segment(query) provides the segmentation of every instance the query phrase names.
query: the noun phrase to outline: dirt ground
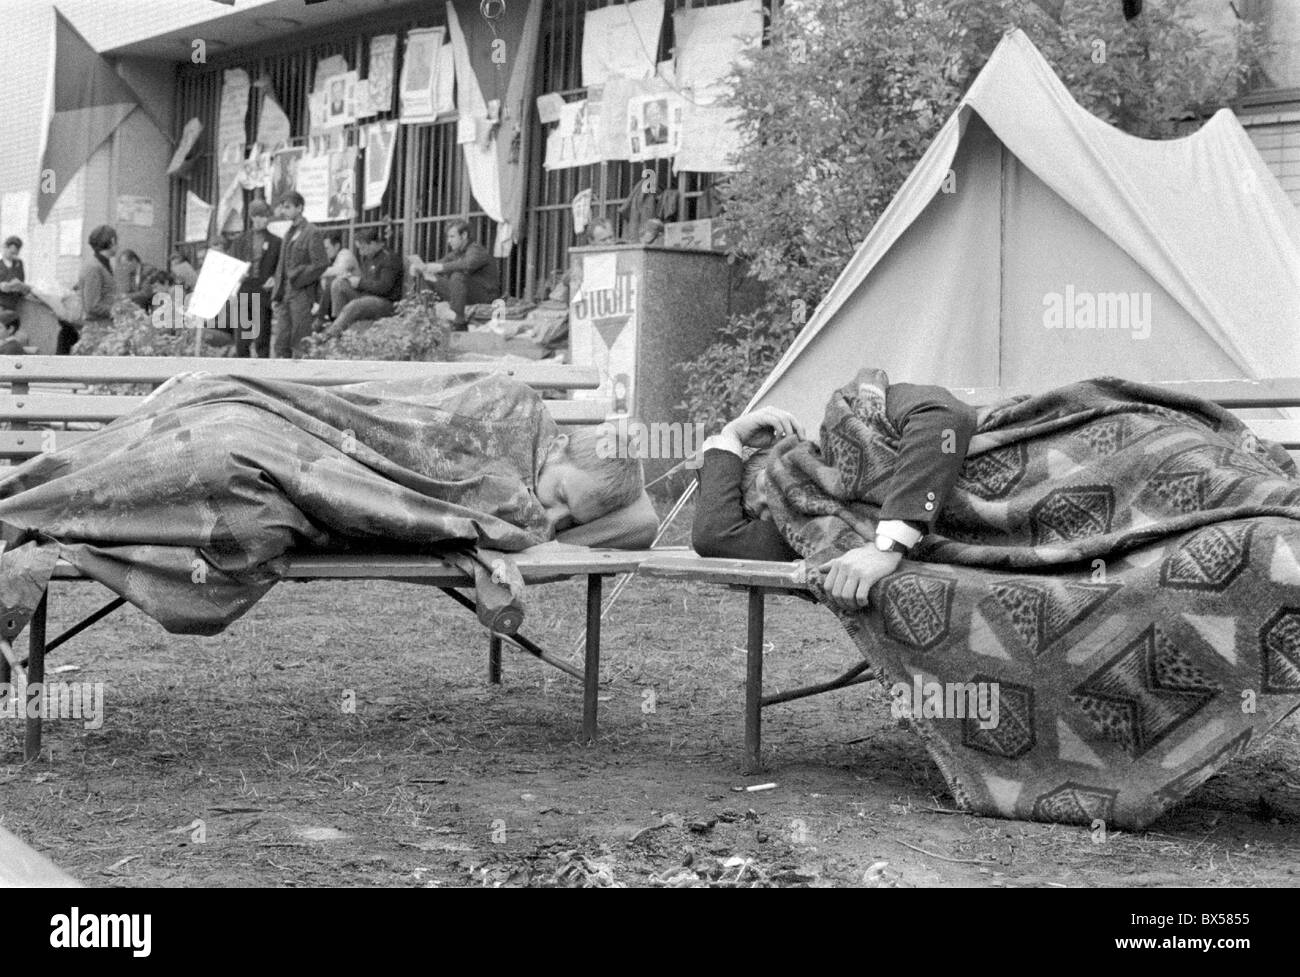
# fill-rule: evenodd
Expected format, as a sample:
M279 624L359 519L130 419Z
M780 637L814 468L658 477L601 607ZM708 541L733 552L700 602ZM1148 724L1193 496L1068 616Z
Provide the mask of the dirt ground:
M581 744L581 683L508 649L503 686L486 683L486 636L473 617L433 589L387 582L283 584L219 638L174 637L130 607L57 650L49 665L77 667L49 678L105 684L103 727L87 731L77 719L46 723L47 756L21 764L21 722L0 719L0 823L90 886L983 886L1295 886L1300 877L1300 727L1294 719L1144 833L1095 837L1085 829L960 815L918 740L889 716L888 697L875 683L764 710L765 774L741 776L745 601L735 592L637 578L605 623L600 739ZM829 678L854 662L855 648L828 611L785 597L769 601L767 683L769 690ZM525 633L566 658L581 627L582 584L532 587ZM106 592L94 584L55 585L51 632L100 603ZM750 793L735 788L766 782L776 788Z

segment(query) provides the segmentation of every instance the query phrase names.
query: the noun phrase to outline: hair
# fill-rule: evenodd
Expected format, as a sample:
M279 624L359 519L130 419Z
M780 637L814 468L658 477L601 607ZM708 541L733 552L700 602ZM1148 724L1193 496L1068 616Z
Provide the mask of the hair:
M21 238L16 235L10 235L3 242L5 247L15 245L21 249L23 246L23 242Z
M305 206L305 200L301 193L297 191L287 191L281 195L278 202L281 204L299 207Z
M355 232L354 237L354 241L359 245L363 243L383 243L382 236L378 230L374 228L364 228Z
M94 252L99 252L111 247L117 239L117 233L111 225L99 225L93 229L88 239L88 243Z
M760 449L752 453L745 459L742 472L741 484L742 498L742 507L745 514L751 521L760 518L760 511L758 503L758 488L757 483L759 474L765 470L767 463L771 456L771 449Z
M608 429L600 426L586 426L569 431L565 453L565 459L592 477L598 486L601 517L633 504L644 491L643 477L639 460L634 457L617 457L628 452L613 452L614 457L606 457L612 453L601 448L608 440Z
M126 249L119 253L119 259L124 262L130 262L141 263L141 260L138 254L134 250Z
M169 287L175 284L175 277L169 272L161 269L157 269L143 276L141 284L141 288L148 288L157 285Z
M340 230L332 229L323 233L323 239L333 243L342 249L343 243L343 235Z
M457 219L450 222L447 226L448 232L454 231L458 231L468 236L470 231L470 226L467 220L461 219Z

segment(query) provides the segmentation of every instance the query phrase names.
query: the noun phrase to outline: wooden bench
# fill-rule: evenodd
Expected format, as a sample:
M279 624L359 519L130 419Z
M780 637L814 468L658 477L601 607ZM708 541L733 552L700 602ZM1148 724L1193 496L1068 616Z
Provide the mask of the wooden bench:
M648 576L717 584L748 593L747 661L744 718L745 729L744 770L748 775L762 770L761 733L761 710L766 707L869 681L876 677L865 661L839 677L823 683L772 694L763 692L763 654L765 599L768 594L808 596L808 588L794 574L798 564L740 560L706 559L684 548L679 552L658 551L642 563L638 572ZM1274 378L1255 381L1180 381L1155 384L1206 399L1233 410L1300 407L1300 378ZM1300 419L1247 419L1246 423L1261 437L1281 443L1300 462ZM954 396L974 406L981 407L1004 401L1011 393L997 388L953 389Z
M10 430L0 430L0 456L16 464L44 451L58 449L90 436L94 429L123 415L143 401L143 396L70 392L78 385L160 384L180 373L200 371L328 386L369 381L502 372L543 392L594 389L600 384L597 369L553 364L418 363L375 361L258 360L219 358L157 357L0 356L0 384L8 385L8 394L0 394L0 422L8 422ZM584 682L583 733L588 741L596 736L602 578L634 570L647 552L549 544L511 556L528 584L583 577L587 578L585 660L582 670L553 657L523 635L489 635L488 681L501 682L503 642L508 642ZM286 580L359 579L399 580L435 586L472 611L476 602L458 589L475 582L465 571L439 559L407 555L347 556L311 555L292 559ZM48 591L30 621L27 658L23 662L8 646L0 660L0 683L9 683L14 666L25 666L28 685L44 681L46 655L127 602L118 596L53 639L47 638ZM608 416L609 402L597 398L546 400L548 410L561 426L598 424ZM40 754L41 718L26 719L24 755L29 760ZM89 580L61 560L51 580L64 582Z

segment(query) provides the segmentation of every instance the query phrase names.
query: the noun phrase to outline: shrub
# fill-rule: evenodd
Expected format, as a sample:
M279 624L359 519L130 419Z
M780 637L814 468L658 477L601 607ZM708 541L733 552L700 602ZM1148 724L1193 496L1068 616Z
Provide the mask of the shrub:
M397 302L393 316L377 320L367 329L359 330L355 327L341 330L332 325L306 340L305 357L317 359L360 359L418 361L436 361L448 359L449 330L428 308L423 298L414 296Z

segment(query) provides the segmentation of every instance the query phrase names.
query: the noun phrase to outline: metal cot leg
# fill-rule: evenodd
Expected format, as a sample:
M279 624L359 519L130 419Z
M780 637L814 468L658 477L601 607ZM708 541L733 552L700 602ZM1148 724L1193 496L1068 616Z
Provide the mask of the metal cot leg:
M501 639L496 633L490 633L489 638L488 663L488 683L495 685L501 684L502 678L502 644Z
M602 577L597 574L588 574L586 626L586 644L584 677L583 738L590 743L595 741L597 734L598 687L599 679L601 610L602 600Z
M39 755L41 746L43 702L35 711L34 717L30 705L33 698L44 698L44 681L48 591L39 602L29 624L29 648L27 669L28 695L28 717L26 721L24 755L26 761L35 760Z
M764 593L761 588L751 587L748 591L747 667L745 701L745 745L744 774L753 774L762 770L761 743L761 717L763 685L764 599Z

